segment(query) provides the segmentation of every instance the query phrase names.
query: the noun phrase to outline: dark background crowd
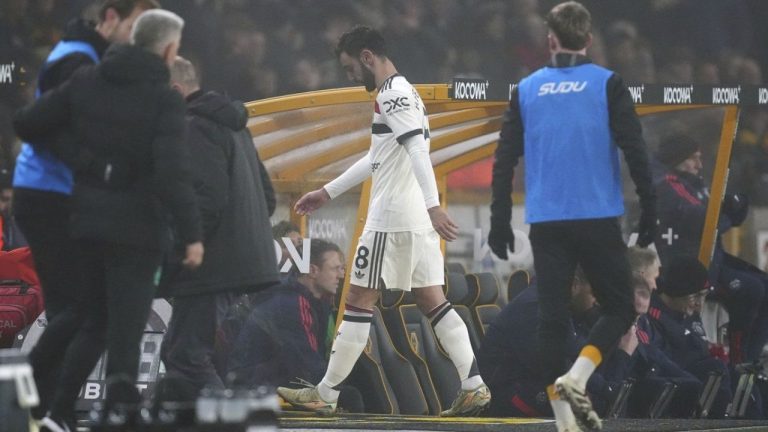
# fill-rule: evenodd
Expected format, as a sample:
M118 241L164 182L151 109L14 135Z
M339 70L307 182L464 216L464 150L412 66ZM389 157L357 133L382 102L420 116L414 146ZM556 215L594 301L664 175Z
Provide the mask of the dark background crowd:
M493 80L517 80L547 62L546 29L541 16L556 0L322 0L163 0L162 5L187 20L181 54L201 66L204 85L246 101L286 94L349 85L331 53L339 35L357 22L383 29L396 62L413 83L443 83L455 76L483 77ZM768 61L768 27L768 4L759 0L738 0L726 2L715 0L622 0L610 1L586 0L583 4L593 11L595 42L590 53L594 60L619 72L629 82L761 83ZM89 0L4 0L0 6L0 64L15 63L14 83L0 84L0 164L11 163L17 145L9 124L10 113L31 99L37 70L52 45L58 40L67 21L78 15L93 15Z

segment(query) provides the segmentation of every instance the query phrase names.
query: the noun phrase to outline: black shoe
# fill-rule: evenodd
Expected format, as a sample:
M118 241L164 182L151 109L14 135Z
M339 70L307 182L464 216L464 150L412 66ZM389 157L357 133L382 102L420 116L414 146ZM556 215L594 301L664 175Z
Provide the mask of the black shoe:
M106 398L103 405L103 409L97 411L96 415L91 414L91 418L98 424L108 427L114 427L129 428L136 424L141 406L141 397L134 381L122 375L108 377L106 384Z

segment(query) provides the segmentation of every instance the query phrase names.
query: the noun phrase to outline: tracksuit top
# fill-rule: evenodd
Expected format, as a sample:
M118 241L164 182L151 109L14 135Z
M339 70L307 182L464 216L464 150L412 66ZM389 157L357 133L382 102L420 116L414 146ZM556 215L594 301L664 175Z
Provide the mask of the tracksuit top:
M624 213L620 162L616 145L611 136L608 101L606 92L607 82L614 72L590 63L565 67L544 67L521 81L518 88L520 110L524 133L524 141L526 196L526 223L617 217Z
M17 158L14 175L13 186L17 187L54 192L71 195L73 184L73 177L70 169L50 152L33 146L28 143L23 143L20 154ZM99 63L99 57L95 48L87 42L75 40L63 40L56 45L49 55L41 71L40 76L44 74L48 67L65 56L75 53L83 53L92 59L95 63ZM40 97L39 85L35 96Z

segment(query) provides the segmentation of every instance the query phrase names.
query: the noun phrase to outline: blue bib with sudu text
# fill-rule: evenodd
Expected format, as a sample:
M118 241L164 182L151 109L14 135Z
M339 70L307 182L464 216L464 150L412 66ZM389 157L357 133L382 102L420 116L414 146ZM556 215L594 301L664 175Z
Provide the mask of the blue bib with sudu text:
M525 202L527 223L615 217L624 213L620 162L616 146L611 135L606 87L613 72L599 66L589 63L568 67L544 67L521 81L518 90L519 105L523 124L526 194Z

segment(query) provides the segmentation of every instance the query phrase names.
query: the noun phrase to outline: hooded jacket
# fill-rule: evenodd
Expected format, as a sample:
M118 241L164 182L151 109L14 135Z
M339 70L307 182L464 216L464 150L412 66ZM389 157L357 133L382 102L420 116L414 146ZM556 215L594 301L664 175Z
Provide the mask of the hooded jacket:
M117 45L109 49L99 65L79 69L68 82L46 93L35 103L20 110L14 118L14 126L20 137L31 142L54 142L66 152L78 154L83 150L101 160L112 161L100 175L90 170L76 170L71 219L72 238L89 239L162 250L169 245L168 214L172 217L183 245L202 240L200 219L189 175L187 148L184 144L184 100L169 87L169 69L159 56L135 46Z
M204 234L205 258L201 267L193 271L184 270L176 261L168 264L168 284L161 291L168 296L183 296L229 292L250 292L259 290L279 282L279 275L269 219L275 207L274 194L270 180L253 144L251 135L246 127L247 113L243 105L215 92L196 92L188 96L187 107L188 137L186 141L191 157L194 187L201 212Z

